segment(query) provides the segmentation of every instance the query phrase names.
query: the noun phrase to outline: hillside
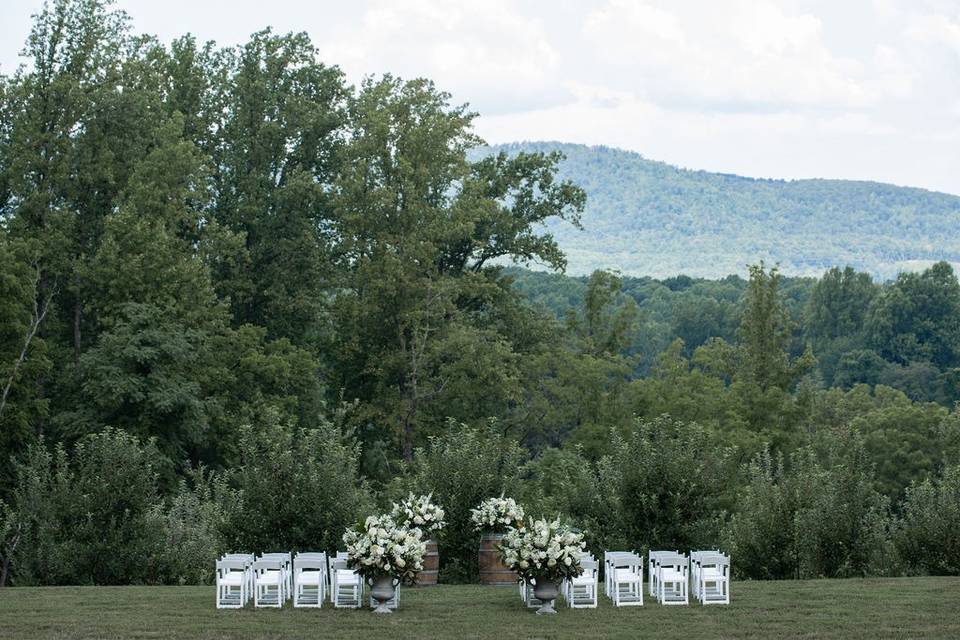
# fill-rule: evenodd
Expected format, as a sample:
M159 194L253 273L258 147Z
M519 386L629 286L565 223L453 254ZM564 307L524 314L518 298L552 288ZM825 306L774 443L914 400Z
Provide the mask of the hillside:
M705 278L744 272L744 265L761 260L780 264L783 271L793 275L818 275L831 265L850 265L884 279L941 259L960 263L960 196L871 182L834 180L773 180L688 170L647 159L637 153L612 148L548 142L505 144L491 148L508 152L561 150L566 156L559 173L584 187L589 197L582 232L563 222L547 225L569 257L569 275L581 275L598 268L616 268L627 274L663 277L681 273Z

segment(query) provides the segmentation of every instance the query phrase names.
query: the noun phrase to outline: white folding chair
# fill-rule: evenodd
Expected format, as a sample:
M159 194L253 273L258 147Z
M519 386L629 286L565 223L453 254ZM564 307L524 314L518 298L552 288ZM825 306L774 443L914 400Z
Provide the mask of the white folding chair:
M336 557L330 560L330 570L331 587L330 596L331 600L335 608L358 608L362 605L363 581L360 575L347 566L346 552L338 552Z
M248 567L245 561L238 559L221 559L216 562L216 580L217 596L216 605L218 609L229 608L241 608L246 604L248 597Z
M580 560L583 571L580 576L570 578L565 581L565 597L570 608L597 608L598 574L598 563L596 559L591 557L584 557Z
M280 561L283 565L283 575L284 579L282 595L284 599L290 598L292 593L292 555L288 552L262 553L258 559L263 560L273 560Z
M660 603L666 605L671 604L684 605L688 604L689 559L683 554L664 554L659 556L656 561L657 598Z
M236 553L234 554L224 554L221 558L221 560L235 561L242 562L245 566L243 573L245 581L245 596L244 605L253 598L253 572L252 567L255 557L253 554L242 554Z
M612 580L614 576L615 562L618 557L622 557L629 558L635 555L631 552L625 551L608 551L604 553L604 592L607 597L612 599L613 595L613 589Z
M689 555L690 563L690 585L691 593L694 599L700 600L699 585L699 579L700 561L701 557L714 554L723 555L719 549L714 550L697 550L691 551Z
M616 554L610 558L610 575L609 583L611 591L607 593L615 606L643 606L643 562L640 556L631 553L629 554Z
M694 581L695 596L703 605L712 604L730 604L730 558L720 553L704 553L698 557L698 567Z
M660 556L680 555L679 550L669 551L662 550L658 551L651 550L648 554L648 590L651 597L657 598L658 594L657 579L657 561Z
M301 553L293 558L293 607L321 607L326 595L326 585L327 561L325 553Z
M286 597L286 571L284 561L279 559L266 559L260 558L253 563L254 585L254 601L255 607L270 607L281 608Z

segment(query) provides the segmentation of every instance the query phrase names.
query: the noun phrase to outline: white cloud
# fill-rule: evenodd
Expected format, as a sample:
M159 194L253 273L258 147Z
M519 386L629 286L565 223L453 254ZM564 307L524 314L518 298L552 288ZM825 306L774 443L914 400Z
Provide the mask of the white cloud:
M926 14L922 15L913 15L906 33L911 37L929 44L942 45L960 57L960 17L955 18L942 14Z
M136 29L169 39L186 31L227 44L241 43L250 32L272 24L277 32L304 30L312 36L325 62L339 64L354 83L368 73L392 72L405 77L426 76L481 113L477 132L494 143L520 139L548 139L619 146L683 166L769 177L842 177L884 180L960 193L960 28L960 0L550 0L359 0L353 3L310 3L299 0L209 0L117 0L117 5L131 14ZM0 13L0 70L10 72L29 29L29 13L37 9L41 0L3 0Z
M841 106L862 106L874 98L862 82L863 65L859 61L833 54L824 42L821 19L809 13L789 13L773 2L759 0L693 6L671 3L612 1L589 15L583 30L600 58L619 69L625 82L639 76L644 94L659 102L681 102L695 106L714 107L718 103L757 109L788 105Z
M338 63L354 78L373 72L389 71L405 77L427 76L457 96L471 96L475 105L494 111L543 104L545 98L556 98L555 74L560 56L549 40L540 19L523 14L508 0L461 0L446 2L376 0L369 4L358 24L347 24L333 30L332 36L319 44L323 57Z

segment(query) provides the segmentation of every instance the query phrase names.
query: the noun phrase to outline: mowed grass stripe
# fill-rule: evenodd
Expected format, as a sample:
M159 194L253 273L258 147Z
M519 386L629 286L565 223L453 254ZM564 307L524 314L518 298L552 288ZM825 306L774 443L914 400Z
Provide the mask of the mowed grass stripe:
M543 618L522 607L516 588L453 585L403 590L400 610L389 616L377 616L368 610L300 609L215 610L213 587L53 587L0 589L0 638L328 638L367 637L394 640L401 638L571 638L590 637L683 639L700 638L945 638L960 638L960 578L897 578L885 579L760 582L734 582L731 606L664 607L648 600L643 607L613 608L603 597L597 610L560 608L560 615Z

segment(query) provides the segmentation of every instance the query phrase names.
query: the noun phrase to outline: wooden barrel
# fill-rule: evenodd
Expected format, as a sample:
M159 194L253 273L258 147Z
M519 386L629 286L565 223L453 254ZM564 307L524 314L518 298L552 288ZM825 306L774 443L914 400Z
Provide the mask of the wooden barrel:
M504 536L503 534L491 533L484 533L481 539L479 550L479 572L481 585L516 585L518 575L502 563L499 552L497 548Z
M417 580L416 584L420 586L431 586L437 584L439 567L439 555L437 542L432 539L427 541L427 550L423 565L423 569L417 575Z

